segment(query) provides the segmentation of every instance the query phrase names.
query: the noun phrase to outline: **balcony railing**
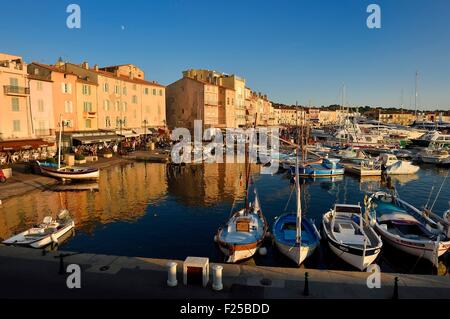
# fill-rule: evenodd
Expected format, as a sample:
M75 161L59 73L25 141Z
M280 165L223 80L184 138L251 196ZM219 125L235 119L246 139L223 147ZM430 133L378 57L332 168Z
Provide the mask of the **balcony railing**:
M29 95L30 93L30 89L26 87L14 86L9 85L5 85L4 88L4 93L10 95Z

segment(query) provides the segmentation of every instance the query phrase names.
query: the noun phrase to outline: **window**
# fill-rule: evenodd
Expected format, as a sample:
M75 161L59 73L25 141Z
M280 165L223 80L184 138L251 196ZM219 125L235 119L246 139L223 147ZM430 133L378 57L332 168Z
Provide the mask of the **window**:
M127 102L123 102L122 105L122 111L125 111L126 113L127 109Z
M91 95L91 87L88 85L83 85L82 87L82 91L83 95Z
M144 94L147 95L149 94L149 89L148 88L144 88Z
M162 96L163 96L163 92L161 88L159 91L159 95Z
M20 110L19 102L19 98L17 97L12 97L12 111L17 112L21 111Z
M65 109L65 112L68 113L72 113L73 111L73 105L72 101L65 101L64 105Z
M227 98L227 105L231 104L230 103L230 98Z
M13 131L16 132L20 132L21 128L20 130L20 120L13 120Z
M91 120L90 119L86 119L85 123L85 127L87 128L91 128Z
M108 83L104 83L103 87L103 91L105 92L109 92L109 87Z
M134 95L132 97L132 102L133 104L137 104L138 102L137 101L137 97L138 96Z
M123 122L124 126L127 126L127 117L124 117Z
M36 86L38 91L42 91L43 89L43 85L41 81L37 81Z
M116 101L115 105L115 109L116 111L120 111L120 102L118 101Z
M72 90L71 83L62 83L62 93L71 94L72 92Z
M123 87L123 95L125 95L126 97L127 93L127 88L125 87Z
M120 126L121 125L119 117L116 117L116 127Z
M92 103L90 102L84 102L83 104L83 108L84 112L92 112Z
M104 104L103 108L104 106L104 111L109 111L110 107L110 101L108 100L104 100Z
M18 79L16 78L10 78L10 86L14 87L18 87L19 86L18 83Z
M153 95L156 96L156 89L153 89Z
M116 85L115 88L115 94L119 95L120 93L120 89L118 85Z
M41 98L39 101L38 99L38 112L44 112L44 102Z
M111 125L110 118L108 115L105 120L105 125L106 127L110 127Z

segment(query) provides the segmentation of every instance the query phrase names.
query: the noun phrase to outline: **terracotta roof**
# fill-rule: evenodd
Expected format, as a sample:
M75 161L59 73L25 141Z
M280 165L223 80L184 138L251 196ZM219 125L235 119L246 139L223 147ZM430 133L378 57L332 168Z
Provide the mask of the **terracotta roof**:
M165 86L160 84L156 82L153 82L136 78L132 79L126 76L121 75L117 77L114 73L105 71L100 69L98 70L93 69L95 68L91 68L88 70L102 75L108 77L125 81L138 84L149 85L153 86L164 87L165 89Z
M31 80L35 80L49 82L53 82L52 80L46 79L40 76L33 75L29 74L28 77Z
M61 68L56 67L56 66L44 64L36 62L33 62L31 63L41 67L45 68L54 72L62 73L67 74L73 75L78 76L72 72L68 72Z

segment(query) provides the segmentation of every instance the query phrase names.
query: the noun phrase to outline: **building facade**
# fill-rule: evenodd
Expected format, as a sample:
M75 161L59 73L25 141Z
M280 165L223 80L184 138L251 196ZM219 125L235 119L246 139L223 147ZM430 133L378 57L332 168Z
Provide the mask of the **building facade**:
M0 140L26 139L34 137L29 104L30 93L30 89L28 85L27 66L21 57L2 53L0 53L0 110L1 114L0 119Z

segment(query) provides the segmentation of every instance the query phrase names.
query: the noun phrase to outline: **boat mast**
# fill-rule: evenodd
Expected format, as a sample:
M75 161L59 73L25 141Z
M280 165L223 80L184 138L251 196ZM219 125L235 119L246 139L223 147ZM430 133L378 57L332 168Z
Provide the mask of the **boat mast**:
M296 209L296 244L297 244L301 246L301 220L302 216L301 197L301 192L299 180L299 163L298 158L299 148L297 145L296 152L296 167L295 172L296 194L296 204L297 202ZM303 123L301 123L301 144L303 147ZM298 122L298 116L297 118L297 124ZM298 131L298 125L297 127L297 133ZM300 255L299 253L299 258L301 258Z
M418 75L419 77L418 71L416 71L415 76L415 116L416 122L418 118L416 117L418 116L417 113L418 109L417 111L417 106L418 90Z
M253 134L255 134L257 121L257 113L255 113L255 119L254 124L253 131L249 137L246 136L245 151L245 158L246 178L246 191L245 204L245 208L246 212L248 211L249 207L249 202L248 198L249 192L249 183L251 167L249 159L249 141L250 137L253 143Z
M60 126L59 135L58 152L58 171L61 167L61 152L62 134L63 123L62 120L62 114L60 114Z

